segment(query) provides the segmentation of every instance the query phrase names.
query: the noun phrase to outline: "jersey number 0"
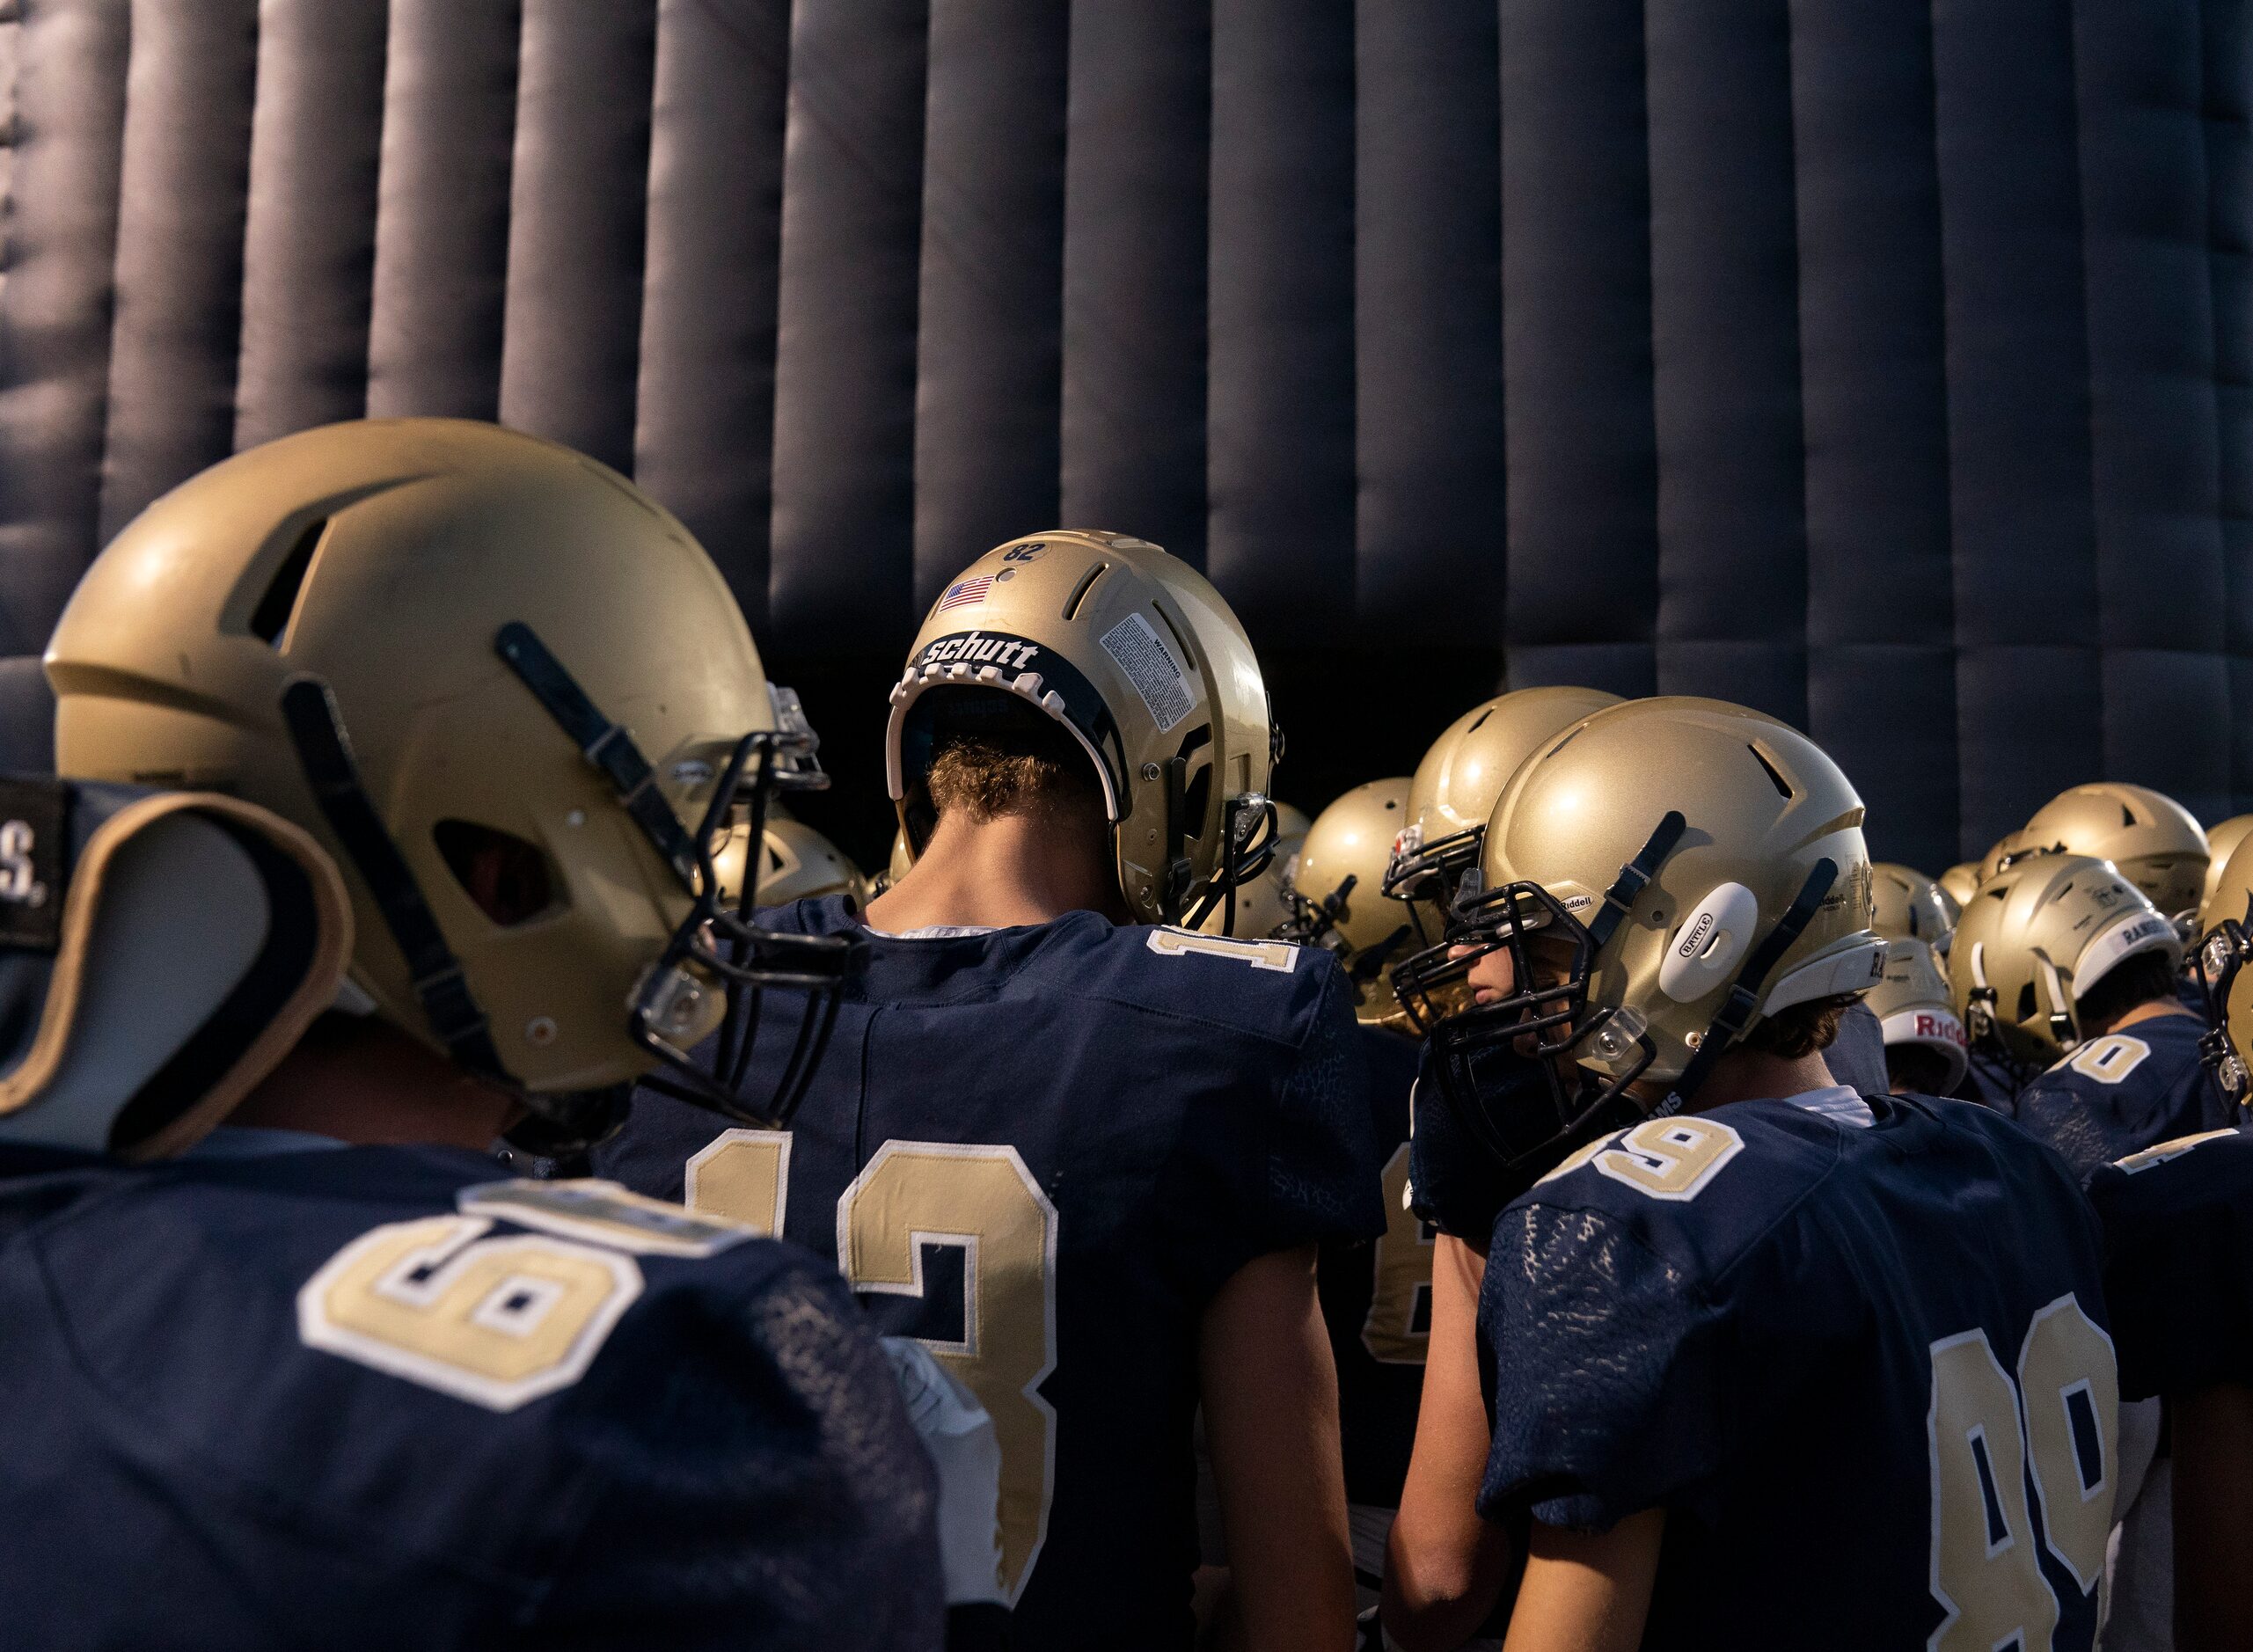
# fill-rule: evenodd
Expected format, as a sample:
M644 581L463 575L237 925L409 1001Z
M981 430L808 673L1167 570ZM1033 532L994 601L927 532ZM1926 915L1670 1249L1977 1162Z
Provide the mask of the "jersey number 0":
M1057 1210L1013 1146L892 1141L883 1144L838 1201L837 1240L840 1266L857 1291L923 1297L925 1251L935 1246L956 1248L964 1262L960 1340L919 1339L979 1400L992 1419L1002 1459L1000 1497L1001 1584L1013 1604L1029 1575L1045 1533L1053 1480L1056 1416L1038 1389L1055 1365ZM687 1166L684 1199L691 1207L779 1234L787 1198L788 1134L735 1129L698 1152Z

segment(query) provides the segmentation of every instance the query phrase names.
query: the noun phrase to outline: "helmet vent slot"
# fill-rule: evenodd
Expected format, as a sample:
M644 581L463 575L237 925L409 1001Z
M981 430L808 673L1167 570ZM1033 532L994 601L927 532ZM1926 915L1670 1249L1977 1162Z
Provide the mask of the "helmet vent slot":
M2030 980L2022 984L2019 994L2015 1019L2022 1023L2029 1021L2033 1018L2036 1008L2035 987Z
M1108 562L1099 560L1083 574L1070 594L1062 611L1062 618L1067 622L1075 620L1085 600L1094 584L1108 569Z
M276 646L296 610L314 554L330 521L325 516L314 519L305 526L282 560L252 615L249 626L252 633L270 646Z
M1151 605L1172 639L1183 662L1188 664L1193 673L1196 669L1194 662L1196 657L1179 628L1163 609L1154 604Z
M1478 716L1464 732L1466 735L1477 730L1493 715L1494 707L1489 705L1480 713Z
M450 818L439 821L432 829L435 845L464 892L486 917L503 928L518 926L546 913L554 903L554 887L545 855L535 844L497 829L465 820Z
M1780 795L1789 801L1795 795L1793 789L1774 763L1754 743L1748 743L1747 749L1752 755Z

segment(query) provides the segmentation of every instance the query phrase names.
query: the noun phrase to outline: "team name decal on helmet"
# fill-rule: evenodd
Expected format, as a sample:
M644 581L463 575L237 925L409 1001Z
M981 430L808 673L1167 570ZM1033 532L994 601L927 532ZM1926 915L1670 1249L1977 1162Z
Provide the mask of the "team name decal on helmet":
M968 691L1004 693L1064 727L1085 754L1102 792L1119 895L1139 921L1201 924L1218 910L1224 929L1234 926L1234 893L1268 866L1280 835L1268 786L1280 749L1257 660L1235 616L1203 575L1145 540L1097 530L1055 530L994 548L945 588L911 647L906 669L893 689L886 738L887 778L911 853L919 853L936 820L925 781L939 743L984 714ZM991 624L958 630L950 611L973 603Z

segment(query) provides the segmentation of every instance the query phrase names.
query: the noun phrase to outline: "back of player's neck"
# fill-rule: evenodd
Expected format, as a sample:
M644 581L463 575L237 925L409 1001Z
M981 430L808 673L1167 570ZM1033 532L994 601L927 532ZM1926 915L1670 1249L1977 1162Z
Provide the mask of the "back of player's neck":
M519 1107L511 1099L381 1020L371 1018L346 1028L331 1024L303 1040L228 1118L227 1124L305 1132L354 1144L451 1144L482 1151L511 1122Z
M2101 1027L2089 1030L2088 1036L2093 1037L2122 1031L2138 1024L2171 1014L2193 1015L2193 1012L2178 1000L2170 998L2149 999L2136 1005Z
M980 822L951 814L942 816L916 864L868 908L867 921L876 930L896 933L933 927L1008 927L1044 924L1073 910L1088 910L1121 920L1108 863L1108 844L1093 827L1073 830L1050 816L1013 813Z
M1736 1100L1788 1098L1833 1086L1838 1083L1820 1052L1794 1058L1741 1045L1725 1053L1684 1110L1693 1113L1704 1112Z

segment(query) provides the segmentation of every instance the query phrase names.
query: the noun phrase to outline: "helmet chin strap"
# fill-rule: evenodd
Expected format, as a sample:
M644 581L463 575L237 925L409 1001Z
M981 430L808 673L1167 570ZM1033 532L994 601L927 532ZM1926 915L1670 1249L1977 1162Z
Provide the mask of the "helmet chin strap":
M1759 1007L1760 990L1768 976L1811 921L1838 878L1837 864L1825 857L1816 863L1793 903L1761 944L1753 950L1731 985L1723 1005L1708 1027L1693 1057L1657 1106L1650 1109L1651 1116L1666 1116L1681 1111L1710 1075L1712 1067L1744 1032Z
M2066 991L2057 968L2049 958L2037 953L2037 969L2050 1008L2047 1022L2050 1032L2063 1049L2071 1051L2081 1041L2070 997Z
M315 801L368 888L403 960L430 1029L457 1065L516 1087L503 1066L490 1035L489 1025L409 867L366 792L333 695L325 682L310 675L291 678L280 698L282 720Z

